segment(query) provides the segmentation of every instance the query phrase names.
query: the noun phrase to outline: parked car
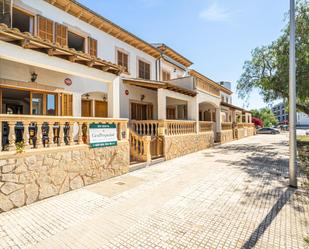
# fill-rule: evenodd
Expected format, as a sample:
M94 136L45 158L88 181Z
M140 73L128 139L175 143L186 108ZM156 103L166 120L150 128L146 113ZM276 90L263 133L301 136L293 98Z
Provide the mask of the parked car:
M265 128L267 127L263 128L257 130L257 134L280 134L280 131L278 129L272 128Z

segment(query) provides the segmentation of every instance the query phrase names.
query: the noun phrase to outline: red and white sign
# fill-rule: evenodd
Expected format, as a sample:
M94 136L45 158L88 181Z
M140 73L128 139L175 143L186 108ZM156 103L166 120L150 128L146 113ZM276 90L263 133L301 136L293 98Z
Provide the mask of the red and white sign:
M72 80L70 78L66 78L64 81L64 82L67 86L71 86L72 84Z

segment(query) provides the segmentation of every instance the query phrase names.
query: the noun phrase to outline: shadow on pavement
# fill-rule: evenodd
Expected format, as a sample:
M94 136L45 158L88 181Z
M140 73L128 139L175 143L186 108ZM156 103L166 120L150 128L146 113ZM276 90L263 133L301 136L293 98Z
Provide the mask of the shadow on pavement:
M271 224L273 220L274 220L281 210L285 205L291 198L295 192L297 190L293 188L287 188L285 192L281 194L281 195L277 201L269 212L259 225L254 231L246 242L241 248L244 249L249 249L254 248L255 244L256 245L260 238Z

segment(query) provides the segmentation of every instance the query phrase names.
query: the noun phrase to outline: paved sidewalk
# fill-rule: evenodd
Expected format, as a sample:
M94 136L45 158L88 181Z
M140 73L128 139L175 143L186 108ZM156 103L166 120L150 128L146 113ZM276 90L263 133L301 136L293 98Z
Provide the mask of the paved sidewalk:
M306 248L303 240L304 236L309 236L309 194L287 188L287 177L288 158L287 135L262 135L245 139L169 161L119 177L15 210L0 215L0 248L120 248L261 248L265 249Z

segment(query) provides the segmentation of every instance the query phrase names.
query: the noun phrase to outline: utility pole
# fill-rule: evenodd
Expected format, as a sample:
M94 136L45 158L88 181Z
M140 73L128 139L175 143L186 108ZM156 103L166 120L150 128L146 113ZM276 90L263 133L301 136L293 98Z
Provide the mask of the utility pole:
M297 163L296 159L297 155L296 129L296 64L295 31L296 27L295 26L295 0L290 0L290 41L289 64L289 140L290 144L289 149L290 154L289 165L289 175L290 183L289 183L291 187L297 188Z

